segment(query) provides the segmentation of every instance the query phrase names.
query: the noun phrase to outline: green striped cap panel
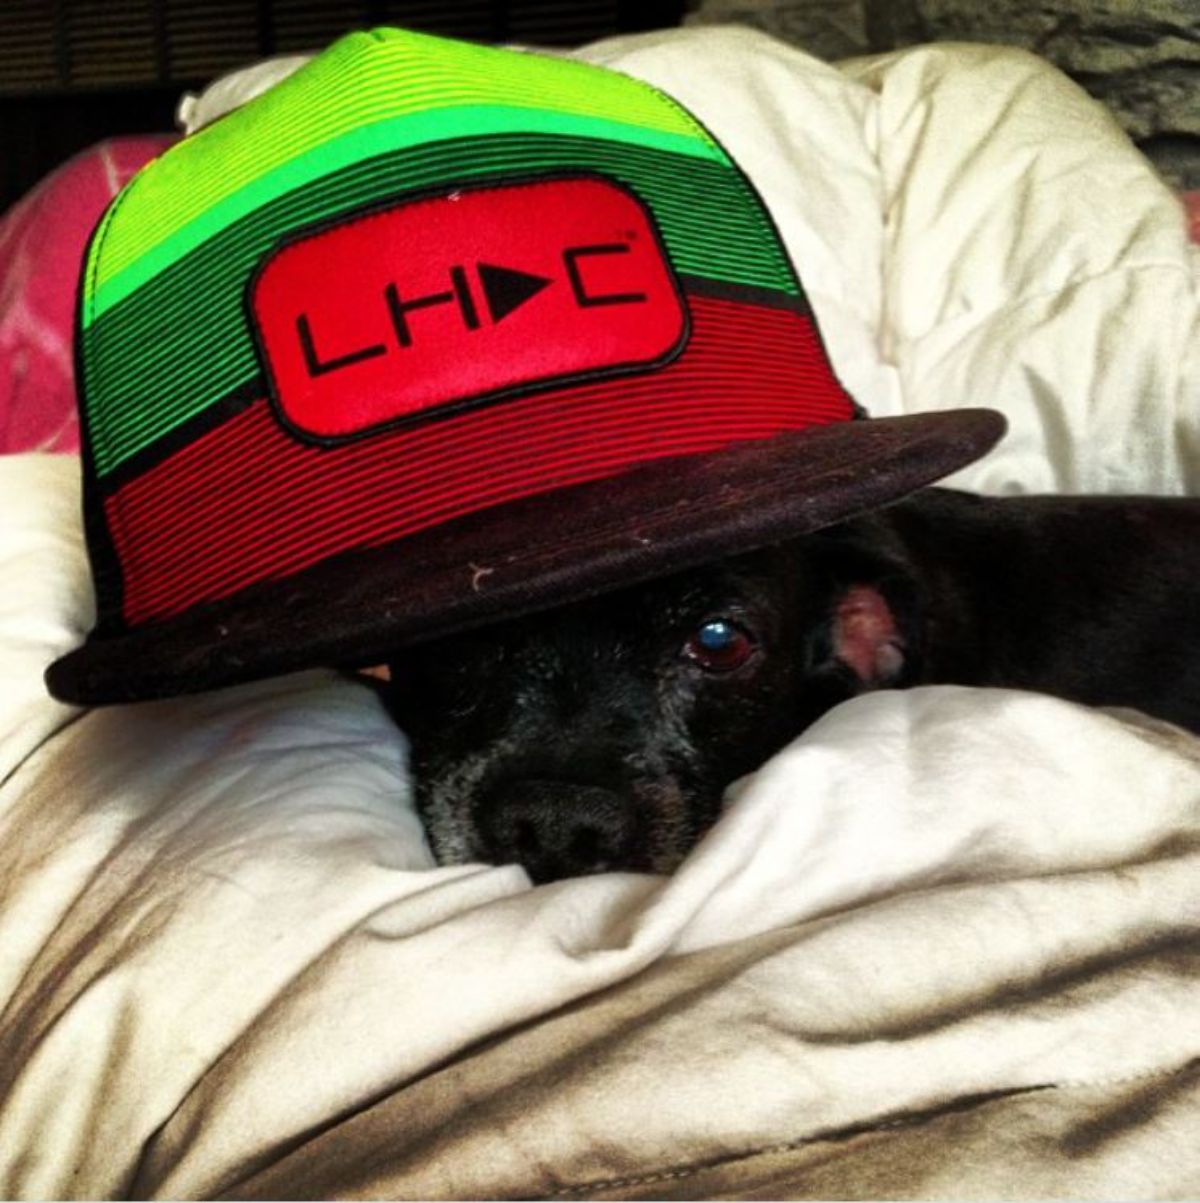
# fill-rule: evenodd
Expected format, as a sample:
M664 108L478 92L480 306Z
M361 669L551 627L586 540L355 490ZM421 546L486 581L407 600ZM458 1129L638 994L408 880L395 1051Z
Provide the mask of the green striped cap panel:
M287 166L320 149L325 153L344 136L369 138L374 124L461 106L512 106L609 121L631 127L648 140L659 134L695 144L723 161L727 159L708 133L681 107L648 86L604 69L560 58L495 49L398 30L350 33L268 92L168 151L130 186L122 204L126 211L119 231L113 231L94 284L102 290L152 251L155 272L246 211L237 198L279 171L279 191L296 186ZM262 203L262 195L251 195L250 206ZM424 136L418 128L411 137L415 142Z
M91 244L81 306L81 350L96 471L102 477L262 376L243 299L248 280L273 247L298 230L412 193L476 181L578 171L601 172L629 186L651 206L676 272L800 297L799 285L761 202L719 145L674 102L641 82L591 65L392 31L349 35L277 87L184 142L147 167L114 203Z

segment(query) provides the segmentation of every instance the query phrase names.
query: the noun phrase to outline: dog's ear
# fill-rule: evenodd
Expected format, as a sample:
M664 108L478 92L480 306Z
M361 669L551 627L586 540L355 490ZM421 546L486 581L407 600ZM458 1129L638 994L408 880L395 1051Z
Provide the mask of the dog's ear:
M832 529L807 543L807 567L821 583L813 597L817 607L814 627L810 630L807 660L810 673L853 693L910 684L916 678L921 650L919 588L915 573L885 519L873 516Z
M879 587L873 584L860 583L844 588L834 603L828 642L829 654L853 674L863 691L898 685L905 677L908 642L893 608Z

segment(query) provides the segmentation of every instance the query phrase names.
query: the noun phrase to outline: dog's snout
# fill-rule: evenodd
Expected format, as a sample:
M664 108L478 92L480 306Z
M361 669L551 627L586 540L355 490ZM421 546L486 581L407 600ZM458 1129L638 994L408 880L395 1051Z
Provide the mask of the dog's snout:
M611 867L628 865L634 841L635 827L632 802L603 787L551 780L517 779L502 782L484 795L478 807L477 823L489 857L499 863L520 862L536 883L604 871Z

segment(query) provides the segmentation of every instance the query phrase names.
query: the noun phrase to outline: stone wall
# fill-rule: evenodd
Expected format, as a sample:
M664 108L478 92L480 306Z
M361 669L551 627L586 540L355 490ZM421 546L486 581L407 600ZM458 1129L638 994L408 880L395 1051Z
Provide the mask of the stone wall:
M1061 68L1111 109L1131 136L1171 182L1183 188L1200 189L1200 0L694 0L688 23L744 22L765 29L827 60L883 51L917 43L944 40L1008 43L1034 50Z

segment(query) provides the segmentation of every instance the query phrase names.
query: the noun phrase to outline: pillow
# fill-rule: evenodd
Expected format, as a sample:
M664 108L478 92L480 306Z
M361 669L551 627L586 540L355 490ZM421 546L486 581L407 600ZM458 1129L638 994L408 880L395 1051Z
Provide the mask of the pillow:
M0 453L35 450L64 452L79 449L79 433L74 391L73 343L77 282L89 236L109 202L139 168L176 140L172 134L111 139L80 153L50 175L0 218Z

